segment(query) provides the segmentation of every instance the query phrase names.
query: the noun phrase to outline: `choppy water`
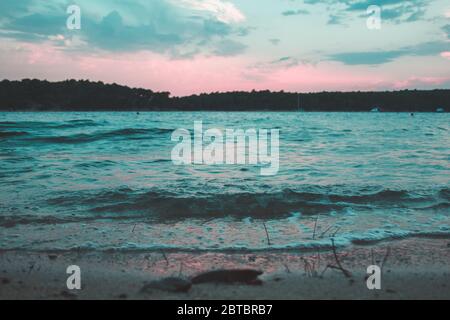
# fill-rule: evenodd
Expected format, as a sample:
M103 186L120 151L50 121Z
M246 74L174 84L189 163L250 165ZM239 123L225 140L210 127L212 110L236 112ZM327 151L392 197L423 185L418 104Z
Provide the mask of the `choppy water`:
M413 118L408 114L340 113L224 113L220 112L163 113L0 113L0 249L57 250L87 249L94 250L223 250L312 249L329 247L331 236L341 245L417 236L450 237L450 114L416 114ZM192 129L195 120L202 120L206 128L233 128L280 129L280 169L276 176L263 177L258 166L214 165L176 166L171 162L170 153L175 143L170 140L171 134L177 128ZM272 243L268 246L264 223Z

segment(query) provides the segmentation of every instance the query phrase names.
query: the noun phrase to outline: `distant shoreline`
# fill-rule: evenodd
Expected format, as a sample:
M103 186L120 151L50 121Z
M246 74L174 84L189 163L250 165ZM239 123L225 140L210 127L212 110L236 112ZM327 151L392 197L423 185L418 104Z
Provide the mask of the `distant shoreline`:
M69 80L57 82L50 82L43 80L35 80L25 79L21 81L12 81L6 80L0 81L0 111L56 111L75 112L120 111L139 112L158 111L188 111L275 112L400 112L450 112L450 89L388 91L364 92L360 91L352 92L325 92L303 93L278 91L274 92L268 90L260 91L250 91L218 92L180 97L172 97L169 92L156 92L147 89L131 88L115 84L107 84L85 80Z

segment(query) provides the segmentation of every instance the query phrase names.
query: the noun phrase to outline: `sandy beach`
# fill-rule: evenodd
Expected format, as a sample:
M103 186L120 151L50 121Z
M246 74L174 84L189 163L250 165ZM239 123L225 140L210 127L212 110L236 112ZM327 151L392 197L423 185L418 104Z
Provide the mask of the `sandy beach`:
M339 262L350 275L346 276L343 271L330 266L336 266L336 259L333 252L310 252L305 254L293 252L261 252L240 254L234 253L217 253L155 252L151 253L89 252L49 252L3 251L0 256L0 299L450 299L450 241L446 239L427 239L415 238L398 241L380 243L374 246L354 246L337 252ZM173 290L157 289L142 290L146 284L169 277L188 279L205 271L224 269L244 269L262 270L260 285L206 283L193 285L187 292L173 292ZM382 290L368 290L366 284L366 267L374 262L382 267ZM66 267L73 264L80 265L82 290L68 290L66 286Z

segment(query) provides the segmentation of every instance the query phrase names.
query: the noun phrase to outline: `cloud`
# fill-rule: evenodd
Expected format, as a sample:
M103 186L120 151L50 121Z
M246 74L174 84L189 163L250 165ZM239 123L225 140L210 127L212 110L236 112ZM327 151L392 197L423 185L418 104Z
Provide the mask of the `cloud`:
M85 34L85 38L88 43L93 44L100 48L113 51L130 51L148 49L159 52L164 50L169 47L183 43L184 39L178 34L170 32L159 32L155 26L151 25L146 25L130 26L125 24L122 16L116 11L112 11L98 22L90 20L84 23L85 27L91 31Z
M339 25L343 24L343 17L339 15L331 14L327 22L328 25Z
M371 0L358 0L354 1L346 0L347 1L342 1L348 5L347 9L350 10L361 10L365 11L368 7L372 5L385 6L389 6L403 4L406 2L403 0L378 0L375 2ZM417 0L413 2L415 5L419 5L427 1L419 0Z
M450 39L450 24L443 26L442 29L446 34L447 35L447 39Z
M65 0L57 0L47 1L45 5L35 0L24 0L23 5L27 5L28 9L21 12L24 7L16 5L13 1L6 3L2 2L2 7L6 10L0 14L5 18L0 20L0 36L30 42L54 41L58 45L63 46L75 37L80 38L78 50L92 51L96 49L111 51L129 51L146 50L160 53L165 52L177 57L186 57L202 52L209 52L211 48L221 47L218 52L238 52L236 43L232 41L233 37L244 36L249 33L250 29L237 24L245 19L238 9L228 1L214 0L201 1L193 0L154 0L150 1L136 0L125 0L113 2L104 0L92 1L79 0L82 16L82 29L73 31L66 28L66 21L67 17ZM233 46L228 50L222 48L222 43L228 43ZM69 41L62 42L54 40L60 35Z
M450 60L450 51L444 51L446 52L441 52L440 56L441 54L441 58L442 57L446 59Z
M309 11L300 9L298 10L289 10L282 12L283 17L284 16L288 16L303 15L308 15L309 13Z
M374 65L387 63L405 54L403 51L375 51L373 52L349 52L334 54L329 56L330 60L338 61L348 65Z
M221 36L229 35L232 31L233 30L231 26L223 22L215 20L207 19L203 21L203 30L206 36L223 35Z
M66 29L66 17L62 15L46 15L38 13L36 13L14 19L12 22L6 23L2 28L19 33L29 34L29 39L41 40L44 35L44 37L57 34L63 33Z
M450 84L450 77L412 77L405 80L396 81L393 85L394 89L416 88L427 89L433 89L439 87L448 87Z
M414 3L409 2L383 1L387 4L381 7L381 18L385 21L389 21L395 23L412 22L420 20L424 18L426 12L426 8L428 4L426 1L418 1ZM361 17L367 17L369 16L366 12ZM349 10L355 10L350 7Z
M245 16L235 5L228 1L218 0L173 0L174 3L180 3L185 6L191 9L209 12L218 20L225 23L236 23L241 22L245 20Z
M269 39L269 41L272 45L277 46L280 42L281 40L277 38L271 38L273 39Z
M353 12L362 12L358 17L361 18L369 17L366 11L369 6L374 5L380 6L382 10L381 15L383 20L386 22L398 23L403 22L412 22L424 19L427 8L431 1L427 0L406 1L402 0L379 0L375 1L371 0L304 0L305 4L314 5L326 5L326 10L330 12L330 16L328 24L342 24L345 16L345 19L350 19L355 16Z
M430 42L422 43L417 45L404 48L403 50L407 51L407 55L419 56L423 56L436 55L443 51L447 50L450 48L450 44L447 42L440 42L434 41L436 42Z
M3 17L10 17L18 13L21 13L28 12L28 9L33 0L20 0L16 1L0 1L0 12Z
M216 55L221 56L234 56L243 53L247 47L243 44L239 42L231 40L226 40L219 42L216 46L214 51L212 52Z
M264 74L266 75L271 73L276 72L282 69L290 69L300 65L310 66L314 65L309 61L305 60L301 60L298 58L290 56L283 56L274 60L266 61L262 61L249 65L247 69L253 72L257 72L260 76Z
M347 65L378 65L387 63L403 56L420 56L439 55L449 47L448 43L442 42L427 42L414 46L404 47L396 50L386 51L351 52L348 52L333 54L328 57L331 60L341 62Z

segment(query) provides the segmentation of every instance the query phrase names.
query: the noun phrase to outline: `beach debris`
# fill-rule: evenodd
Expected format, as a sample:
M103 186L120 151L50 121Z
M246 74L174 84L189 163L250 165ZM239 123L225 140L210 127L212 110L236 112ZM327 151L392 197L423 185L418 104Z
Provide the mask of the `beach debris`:
M350 278L352 277L352 275L349 271L344 268L339 260L336 250L334 239L332 238L331 240L332 244L332 248L334 257L336 262L336 265L330 265L332 264L327 265L327 268L338 269L336 270L341 270L345 277Z
M391 249L389 246L386 250L386 253L381 264L381 270L383 270L383 268L387 260L390 255L391 251Z
M386 250L386 252L384 256L382 261L381 261L380 269L383 270L383 268L385 265L391 253L391 247L387 247ZM380 263L380 261L379 261L375 259L374 251L375 250L371 249L371 264L374 265L378 263Z
M284 279L280 277L276 277L272 279L272 281L277 282L279 282L283 280Z
M141 290L141 292L149 292L154 289L159 290L171 292L188 292L192 285L191 281L182 278L174 277L169 277L161 280L153 281L147 284L145 284Z
M324 231L320 234L319 238L323 238L327 232L331 230L334 226L334 224L332 224L328 226L325 230L326 231Z
M290 269L287 263L283 263L283 267L284 266L287 273L291 273Z
M167 267L169 265L169 261L164 251L161 251L161 255L162 254L164 259L165 259Z
M269 235L265 222L263 222L264 227L267 239L268 246L272 245L271 244Z
M394 290L392 289L391 289L386 289L386 292L392 294L398 293Z
M181 262L180 265L178 277L181 277L182 276L183 268L183 262Z
M315 237L315 236L317 228L317 224L319 219L319 215L318 214L315 220L314 228L312 238L314 241Z
M193 284L210 283L225 283L230 284L237 283L241 283L249 285L261 285L262 281L257 277L264 272L258 270L248 269L232 269L230 270L217 270L205 272L200 274L196 276L191 279Z
M64 290L60 292L60 295L65 298L68 299L77 299L77 295L73 293L72 293Z
M319 256L308 258L301 258L304 264L304 270L305 274L309 277L317 277L319 276L320 262L320 255L317 255Z

